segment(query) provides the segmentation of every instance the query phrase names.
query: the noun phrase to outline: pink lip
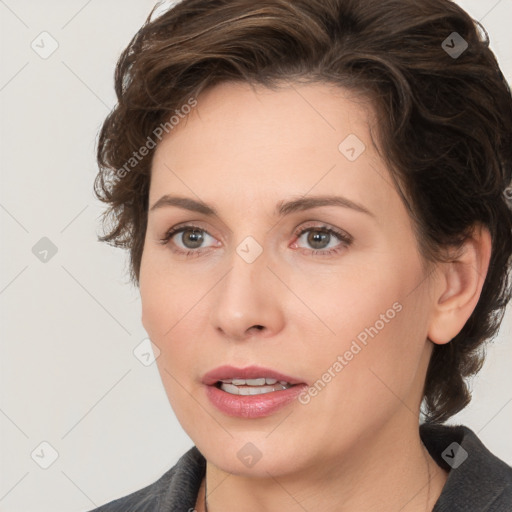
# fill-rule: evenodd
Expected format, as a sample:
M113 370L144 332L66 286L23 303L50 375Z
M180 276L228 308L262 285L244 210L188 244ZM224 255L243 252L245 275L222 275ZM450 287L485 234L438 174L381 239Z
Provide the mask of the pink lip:
M211 371L204 375L202 381L205 387L207 397L214 406L226 415L249 419L268 416L294 401L307 385L307 384L297 379L270 369L254 366L241 369L230 366L222 366ZM214 385L220 380L237 378L244 379L257 378L264 377L285 381L295 385L287 389L260 395L245 396L241 395L234 395L223 391Z

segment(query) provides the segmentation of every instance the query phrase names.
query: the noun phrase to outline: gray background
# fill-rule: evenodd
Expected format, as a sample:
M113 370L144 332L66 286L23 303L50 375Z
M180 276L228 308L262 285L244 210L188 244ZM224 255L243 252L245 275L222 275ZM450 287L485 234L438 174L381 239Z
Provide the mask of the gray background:
M0 375L0 511L5 512L84 511L152 483L192 445L175 418L165 396L155 364L145 366L132 353L146 336L140 321L140 300L137 290L128 284L126 253L96 241L102 205L93 196L92 185L96 170L94 150L98 128L114 103L113 72L117 57L147 17L154 2L147 0L128 3L120 0L58 1L0 0L1 34L0 96L1 152L0 224L2 235L0 271L1 334ZM497 341L489 351L484 370L473 380L474 400L467 409L449 421L469 425L492 451L512 465L512 444L509 432L512 421L512 315L509 309ZM510 83L512 75L511 0L466 0L457 2L488 29L492 46ZM53 450L41 442L49 443L59 455L51 465ZM59 46L49 57L48 53L54 40ZM47 237L58 251L53 256L48 243ZM46 30L51 36L39 35Z

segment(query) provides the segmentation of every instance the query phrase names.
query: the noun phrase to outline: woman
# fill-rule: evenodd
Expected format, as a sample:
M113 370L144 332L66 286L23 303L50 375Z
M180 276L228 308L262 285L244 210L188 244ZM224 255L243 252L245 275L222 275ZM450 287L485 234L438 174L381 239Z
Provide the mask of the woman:
M154 484L103 506L97 511L399 511L512 510L512 468L489 452L470 428L442 424L470 402L466 379L481 369L481 346L495 336L511 294L512 214L509 202L512 173L512 96L488 43L469 15L447 0L265 0L185 0L142 26L118 61L116 76L118 104L102 126L98 148L97 196L109 206L105 220L113 221L102 240L130 250L132 279L140 288L144 327L158 352L157 364L171 407L195 446Z

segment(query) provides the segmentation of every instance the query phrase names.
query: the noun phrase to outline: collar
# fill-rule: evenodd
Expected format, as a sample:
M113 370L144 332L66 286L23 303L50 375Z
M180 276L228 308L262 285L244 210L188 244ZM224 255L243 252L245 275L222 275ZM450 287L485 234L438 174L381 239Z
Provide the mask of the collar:
M512 468L489 451L471 429L461 425L425 424L420 425L420 437L432 457L439 466L450 472L441 494L432 512L512 512ZM158 512L167 512L178 510L188 511L194 509L200 485L206 471L206 461L195 445L180 458L176 465L154 484L161 482L161 491Z
M450 472L441 494L434 507L433 512L465 512L469 511L482 512L507 512L512 510L512 468L490 452L470 428L460 425L421 424L420 429L420 437L432 457L440 467Z

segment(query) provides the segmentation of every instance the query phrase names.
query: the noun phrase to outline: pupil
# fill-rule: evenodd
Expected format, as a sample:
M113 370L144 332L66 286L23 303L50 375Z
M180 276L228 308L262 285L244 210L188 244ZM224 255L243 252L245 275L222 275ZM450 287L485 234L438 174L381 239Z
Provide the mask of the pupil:
M197 248L201 246L204 237L203 236L200 231L196 230L190 230L186 233L190 233L190 237L186 237L184 238L188 241L183 243L188 246L188 242L191 238L192 247L188 247L191 248Z
M308 237L308 243L312 246L316 248L322 248L315 245L316 244L320 242L320 246L322 244L322 240L324 242L331 236L327 233L317 232L311 232L309 236Z

